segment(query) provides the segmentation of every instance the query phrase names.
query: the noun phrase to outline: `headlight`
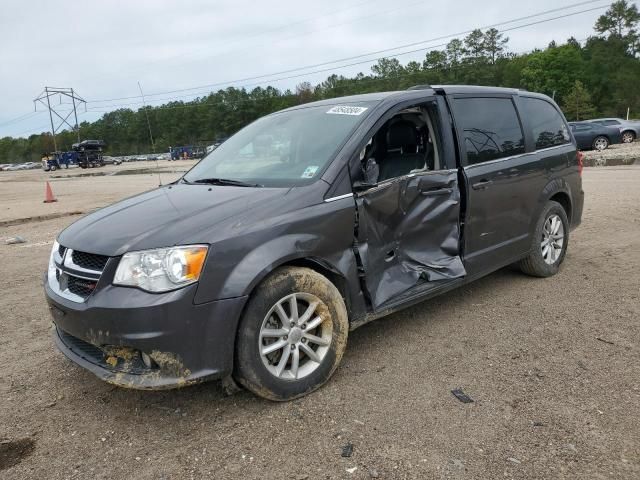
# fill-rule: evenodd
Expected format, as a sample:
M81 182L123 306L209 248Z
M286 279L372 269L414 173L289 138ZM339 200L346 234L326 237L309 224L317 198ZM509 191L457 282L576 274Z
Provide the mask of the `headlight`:
M191 245L126 253L120 260L113 283L117 285L132 286L151 292L163 292L176 289L198 281L206 256L208 247L201 245Z

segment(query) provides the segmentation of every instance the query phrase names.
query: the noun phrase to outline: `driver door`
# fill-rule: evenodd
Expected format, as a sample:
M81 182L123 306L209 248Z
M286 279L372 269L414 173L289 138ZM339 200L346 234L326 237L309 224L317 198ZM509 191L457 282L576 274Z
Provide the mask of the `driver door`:
M459 224L460 198L456 169L408 175L370 189L356 196L356 200L359 217L358 248L364 270L366 287L374 309L421 283L434 282L457 278L465 275L465 270L460 258L459 239Z
M460 191L458 183L458 173L452 139L444 135L441 127L448 120L440 116L443 105L438 106L435 100L420 106L430 113L427 121L431 147L439 152L435 165L427 159L422 168L403 173L394 178L387 178L368 188L358 188L355 197L358 215L358 227L356 235L356 247L359 255L367 292L373 308L377 310L415 287L437 286L442 282L461 277L466 274L460 255ZM405 109L380 120L385 121L373 138L399 117L404 120L411 117L411 109ZM384 162L403 161L402 156L388 154L379 158L381 171L390 169ZM393 139L386 136L386 147L394 147L388 143ZM426 144L421 139L418 144Z

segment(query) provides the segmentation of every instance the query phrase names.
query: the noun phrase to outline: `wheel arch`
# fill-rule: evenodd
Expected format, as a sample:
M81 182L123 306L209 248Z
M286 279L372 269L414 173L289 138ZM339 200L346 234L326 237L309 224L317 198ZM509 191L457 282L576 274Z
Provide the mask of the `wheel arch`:
M533 231L544 206L549 201L555 201L561 205L565 211L570 225L572 223L573 211L573 201L570 188L566 181L562 178L555 178L548 182L544 189L542 191L539 198L538 207L534 216L531 220L531 231Z
M572 221L572 205L571 198L566 191L558 191L552 195L549 199L550 201L554 201L560 204L564 209L568 219L570 225Z

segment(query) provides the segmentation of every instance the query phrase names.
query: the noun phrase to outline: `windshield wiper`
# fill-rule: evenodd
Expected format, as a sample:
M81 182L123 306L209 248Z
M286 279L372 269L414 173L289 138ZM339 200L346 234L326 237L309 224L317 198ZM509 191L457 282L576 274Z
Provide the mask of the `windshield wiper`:
M252 187L263 187L259 184L246 182L238 180L219 178L205 178L201 179L195 180L189 183L198 183L216 185L227 185L231 186Z

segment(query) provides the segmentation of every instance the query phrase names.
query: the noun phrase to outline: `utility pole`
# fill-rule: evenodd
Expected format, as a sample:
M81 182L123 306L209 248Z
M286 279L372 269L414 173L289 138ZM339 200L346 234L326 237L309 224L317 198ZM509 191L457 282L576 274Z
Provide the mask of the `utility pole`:
M51 131L53 139L54 150L57 151L56 133L65 125L77 133L78 142L80 142L80 134L77 116L77 106L84 103L86 112L86 101L81 97L76 94L72 88L45 87L44 91L34 99L34 107L37 112L38 103L45 106L49 113L51 125ZM60 105L62 105L62 97L68 97L72 100L73 109L62 116L65 112L58 108L52 106L51 97L58 97L60 100ZM75 122L75 126L70 124L68 120L73 112ZM56 126L54 119L54 115L59 118L59 124Z
M146 107L146 103L145 98L142 87L140 82L138 81L139 90L140 90L142 98L144 111L145 111L145 115L148 127L151 144L152 149L152 153L155 153L155 146L150 123L148 113L148 111Z

